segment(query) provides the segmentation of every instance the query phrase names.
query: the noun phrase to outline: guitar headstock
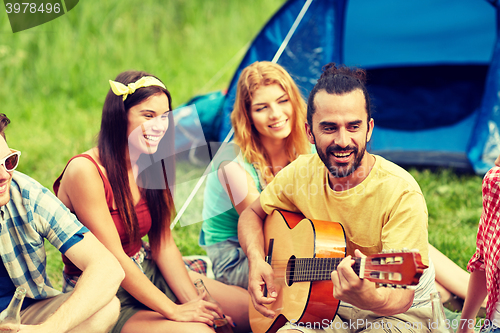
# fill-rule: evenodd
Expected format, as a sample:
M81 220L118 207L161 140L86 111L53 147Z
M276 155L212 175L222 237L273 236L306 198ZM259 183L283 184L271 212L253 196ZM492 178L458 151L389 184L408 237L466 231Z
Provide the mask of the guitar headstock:
M417 285L424 270L427 266L423 265L420 253L413 251L404 250L400 252L394 252L394 251L372 255L365 258L362 262L360 269L360 277L365 278L371 281L385 286L404 287Z

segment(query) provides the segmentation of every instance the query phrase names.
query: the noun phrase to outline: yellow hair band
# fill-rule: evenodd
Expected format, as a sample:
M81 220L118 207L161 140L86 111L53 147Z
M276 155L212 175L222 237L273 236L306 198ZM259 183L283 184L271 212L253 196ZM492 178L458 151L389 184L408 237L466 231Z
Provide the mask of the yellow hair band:
M154 86L159 86L166 90L165 85L161 81L154 77L150 76L145 76L135 82L127 84L127 86L119 82L109 80L110 85L112 90L115 95L119 96L123 96L123 101L125 101L128 95L134 93L138 89L143 87Z

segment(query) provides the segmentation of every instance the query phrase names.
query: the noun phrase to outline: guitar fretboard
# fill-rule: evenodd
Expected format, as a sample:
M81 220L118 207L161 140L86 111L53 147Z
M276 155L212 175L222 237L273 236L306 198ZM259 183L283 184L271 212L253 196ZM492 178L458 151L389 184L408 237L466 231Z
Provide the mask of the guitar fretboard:
M290 259L289 264L289 269L287 269L287 279L290 283L297 282L331 280L331 272L337 269L337 267L344 258L296 258L294 259ZM360 258L352 258L356 261L352 267L355 273L359 276L361 260Z

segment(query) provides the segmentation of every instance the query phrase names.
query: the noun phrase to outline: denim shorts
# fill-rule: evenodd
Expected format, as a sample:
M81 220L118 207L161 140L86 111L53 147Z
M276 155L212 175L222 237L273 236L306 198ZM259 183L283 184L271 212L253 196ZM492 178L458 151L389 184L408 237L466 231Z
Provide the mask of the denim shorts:
M204 246L208 256L212 262L214 275L215 279L226 284L239 286L245 289L248 287L248 260L239 243L238 240L230 238L230 239L208 246Z
M491 326L483 326L480 331L480 333L500 333L500 328L494 325L489 325Z

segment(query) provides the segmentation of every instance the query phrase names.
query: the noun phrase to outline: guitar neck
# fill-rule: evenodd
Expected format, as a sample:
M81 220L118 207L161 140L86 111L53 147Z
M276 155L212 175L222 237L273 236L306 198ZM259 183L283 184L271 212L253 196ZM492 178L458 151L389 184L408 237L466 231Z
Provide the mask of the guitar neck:
M294 260L289 262L289 267L287 270L287 280L292 283L294 282L317 281L330 280L332 272L337 269L337 267L344 258L295 258ZM353 258L355 262L352 267L355 273L363 279L364 274L364 264L365 262L363 258Z

